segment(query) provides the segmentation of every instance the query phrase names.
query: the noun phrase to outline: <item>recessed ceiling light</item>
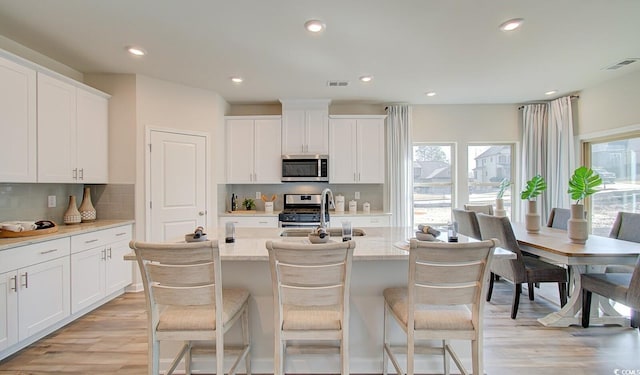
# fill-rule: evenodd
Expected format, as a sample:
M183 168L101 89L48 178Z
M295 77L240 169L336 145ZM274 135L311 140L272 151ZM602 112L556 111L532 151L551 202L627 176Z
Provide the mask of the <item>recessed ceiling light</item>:
M552 95L557 93L557 90L552 90L545 92L545 95Z
M436 92L432 91L428 92L425 94L430 97L432 97L436 95Z
M243 78L239 77L231 77L231 81L235 83L241 83L243 82Z
M304 25L307 30L311 32L316 33L323 31L325 29L326 25L322 22L318 20L307 20Z
M130 54L137 56L143 56L147 54L147 53L143 48L132 46L127 46L126 49Z
M373 77L368 75L364 75L366 76L362 76L358 79L361 79L359 80L366 83L367 82L371 82L373 79Z
M524 20L521 18L516 18L505 21L499 27L500 30L505 31L511 31L516 29L520 27Z

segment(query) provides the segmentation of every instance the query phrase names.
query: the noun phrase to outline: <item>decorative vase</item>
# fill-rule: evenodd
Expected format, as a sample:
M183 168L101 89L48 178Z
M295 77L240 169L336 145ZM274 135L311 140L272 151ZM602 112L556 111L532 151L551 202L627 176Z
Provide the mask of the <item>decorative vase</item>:
M537 200L528 200L528 211L525 217L525 224L527 232L532 233L536 233L540 231L540 216L537 211Z
M80 213L82 222L88 222L96 220L96 211L91 201L90 187L84 187L84 193L82 202L79 208Z
M76 198L72 194L69 198L69 204L67 209L63 216L63 222L66 224L77 224L81 222L82 218L80 213L77 208L76 203Z
M567 229L568 233L568 236L572 243L580 244L584 244L588 238L588 223L585 218L584 205L580 204L573 204L571 207L571 216L568 221L568 225Z
M499 217L505 217L506 215L506 211L504 208L504 203L503 198L496 198L496 208L494 216Z

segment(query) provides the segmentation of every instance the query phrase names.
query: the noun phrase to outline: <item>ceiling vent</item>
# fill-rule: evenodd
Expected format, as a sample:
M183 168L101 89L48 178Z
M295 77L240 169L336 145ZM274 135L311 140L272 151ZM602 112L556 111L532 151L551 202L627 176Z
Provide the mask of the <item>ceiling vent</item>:
M607 67L606 66L605 70L616 70L622 68L635 62L639 60L638 58L628 58L615 64Z
M327 81L327 86L332 87L345 87L349 85L349 81Z

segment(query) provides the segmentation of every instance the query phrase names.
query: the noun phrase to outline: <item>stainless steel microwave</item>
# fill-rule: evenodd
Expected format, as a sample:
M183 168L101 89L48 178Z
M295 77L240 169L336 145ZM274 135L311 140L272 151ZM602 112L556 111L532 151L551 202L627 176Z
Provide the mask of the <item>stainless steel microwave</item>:
M328 167L328 155L282 155L282 182L329 182Z

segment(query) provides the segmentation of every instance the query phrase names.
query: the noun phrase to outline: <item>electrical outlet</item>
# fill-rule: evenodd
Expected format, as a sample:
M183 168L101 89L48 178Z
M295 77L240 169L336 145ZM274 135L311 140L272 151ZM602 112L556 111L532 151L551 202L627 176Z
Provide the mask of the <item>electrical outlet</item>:
M55 208L57 204L56 200L56 196L55 195L52 195L48 196L48 208Z
M255 195L255 199L261 199L261 192L257 191Z
M355 198L356 200L360 199L360 192L356 191L355 194Z

